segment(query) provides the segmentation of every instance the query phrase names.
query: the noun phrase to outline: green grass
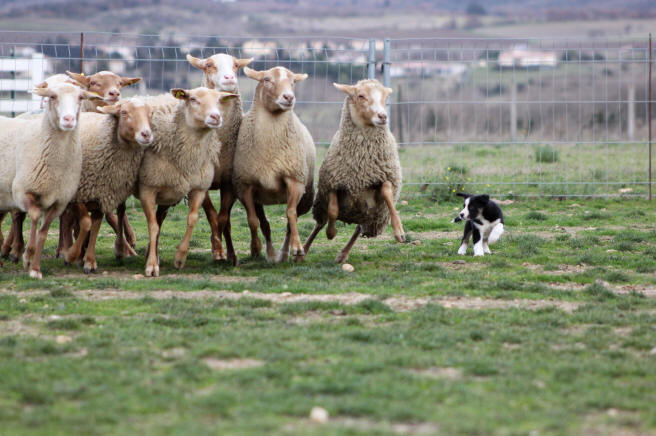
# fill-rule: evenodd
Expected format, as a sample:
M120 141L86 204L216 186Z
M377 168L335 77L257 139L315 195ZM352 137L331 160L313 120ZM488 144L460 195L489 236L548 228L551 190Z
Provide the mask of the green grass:
M271 265L248 257L249 234L242 207L234 207L233 232L241 263L236 269L210 261L208 223L201 217L185 270L173 270L173 253L184 232L186 207L178 205L165 221L161 241L161 279L133 278L144 271L144 257L115 261L109 227L103 224L97 252L100 272L90 277L52 257L57 239L52 231L45 250L43 281L29 280L19 266L6 262L0 272L0 434L288 434L309 435L418 433L429 434L655 434L656 367L651 351L656 345L656 298L654 209L637 200L518 201L503 206L507 232L492 248L493 255L480 258L456 256L462 225L449 223L462 204L457 200L437 203L408 188L398 205L410 242L394 243L390 228L382 238L358 241L349 258L356 272L346 273L332 261L354 228L340 223L336 241L327 241L322 232L304 264ZM145 223L138 208L128 208L138 236L138 252L142 257L147 240ZM282 240L285 221L282 207L267 208L277 246ZM203 291L205 296L221 291L244 292L243 298L183 298L189 291ZM312 406L325 407L331 418L323 425L308 420ZM313 225L310 216L300 219L301 237L306 237ZM322 296L320 300L292 300L295 294ZM260 293L282 299L278 302L260 298ZM163 290L174 292L164 299Z

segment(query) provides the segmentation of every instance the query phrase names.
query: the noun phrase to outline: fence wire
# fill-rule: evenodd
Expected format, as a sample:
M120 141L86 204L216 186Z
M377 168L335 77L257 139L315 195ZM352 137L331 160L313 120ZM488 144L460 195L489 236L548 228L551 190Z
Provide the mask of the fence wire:
M38 108L39 101L26 92L49 75L67 70L89 74L103 70L143 78L139 85L123 90L124 96L163 93L174 87L198 87L202 73L187 63L185 56L207 57L217 53L228 53L240 58L255 57L252 68L265 69L281 65L311 77L297 88L297 112L317 141L321 158L338 125L343 96L331 83L351 83L374 75L394 90L390 102L390 126L398 141L407 189L443 199L458 191L487 192L500 196L644 196L648 188L648 79L649 57L648 41L606 40L469 38L395 39L382 41L334 37L293 37L247 38L189 35L138 35L85 32L82 56L80 33L44 32L0 32L0 112L10 115ZM241 75L239 83L246 111L252 100L255 83Z

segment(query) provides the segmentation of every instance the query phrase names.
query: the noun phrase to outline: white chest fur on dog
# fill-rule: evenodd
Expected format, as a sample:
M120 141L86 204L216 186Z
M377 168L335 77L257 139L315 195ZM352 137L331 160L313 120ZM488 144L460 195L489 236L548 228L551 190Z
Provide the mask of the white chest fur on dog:
M488 195L480 195L474 196L467 194L457 194L464 197L464 208L452 222L457 222L462 220L466 220L463 238L460 246L458 250L458 254L465 255L470 237L473 237L474 249L474 256L482 256L485 254L491 254L488 244L497 242L504 230L504 224L503 215L498 205L494 202L490 200Z

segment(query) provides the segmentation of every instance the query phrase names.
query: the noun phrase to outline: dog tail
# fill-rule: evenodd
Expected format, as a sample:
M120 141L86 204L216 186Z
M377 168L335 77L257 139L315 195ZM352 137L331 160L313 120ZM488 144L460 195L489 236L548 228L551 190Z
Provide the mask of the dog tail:
M489 243L493 243L497 242L504 231L504 227L503 223L498 223L492 230L489 235L488 240Z

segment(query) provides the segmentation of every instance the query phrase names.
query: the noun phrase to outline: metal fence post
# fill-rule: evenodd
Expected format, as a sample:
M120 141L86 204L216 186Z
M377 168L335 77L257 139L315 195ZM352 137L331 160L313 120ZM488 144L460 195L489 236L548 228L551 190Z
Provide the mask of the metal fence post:
M368 66L368 79L375 79L376 61L376 39L370 39L369 42Z
M383 56L383 63L382 67L383 73L383 85L386 87L391 87L390 70L391 65L390 60L390 41L389 37L384 39ZM389 97L386 104L386 108L388 115L388 119L392 120L391 119L390 106L391 97Z

